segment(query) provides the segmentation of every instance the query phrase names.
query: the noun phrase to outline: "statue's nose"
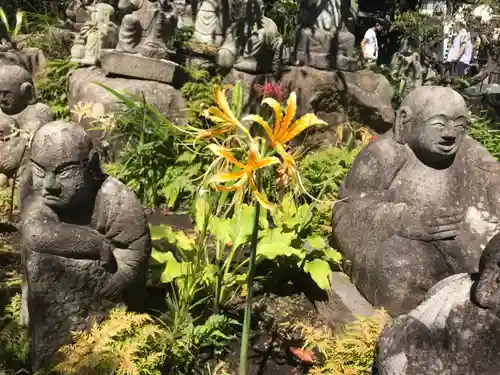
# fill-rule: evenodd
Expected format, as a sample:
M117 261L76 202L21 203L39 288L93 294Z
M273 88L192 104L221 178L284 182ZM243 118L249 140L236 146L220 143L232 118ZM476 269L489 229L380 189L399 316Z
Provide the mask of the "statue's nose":
M57 195L60 191L60 187L55 176L52 172L48 172L44 180L43 187L46 192L52 195Z
M445 139L456 139L458 134L457 133L456 128L455 130L454 126L446 126L442 134L442 138Z

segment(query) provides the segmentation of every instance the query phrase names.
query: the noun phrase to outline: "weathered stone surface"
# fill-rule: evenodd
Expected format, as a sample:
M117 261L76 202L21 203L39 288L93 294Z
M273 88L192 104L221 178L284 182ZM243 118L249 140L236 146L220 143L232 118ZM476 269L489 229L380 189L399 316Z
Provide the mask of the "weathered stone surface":
M479 273L471 274L464 273L451 276L438 283L431 289L422 303L407 314L400 316L385 328L378 340L376 350L376 375L453 375L457 374L478 375L495 375L500 373L500 366L498 360L498 347L500 343L500 320L499 277L500 235L496 234L489 243L481 258Z
M341 272L334 272L332 275L330 290L328 292L328 302L317 302L316 305L319 314L325 317L326 321L339 331L343 325L353 321L358 317L369 317L373 315L375 311L369 302L364 298L350 281L347 275Z
M426 292L436 283L451 274L476 271L480 254L487 242L499 229L500 180L499 165L482 145L466 135L469 113L466 103L458 93L449 88L429 86L423 86L412 91L399 108L393 130L368 145L358 156L340 188L340 201L335 204L333 215L333 244L351 263L349 275L362 294L375 306L384 306L392 316L407 312L421 302Z
M29 316L29 331L31 339L31 358L33 370L50 369L57 360L59 347L72 342L71 332L91 329L92 323L102 321L113 307L125 305L134 310L141 310L144 306L145 288L148 262L151 251L151 239L148 224L141 203L133 193L119 181L104 174L101 170L99 156L93 148L91 139L83 128L76 124L63 121L55 121L44 125L35 133L31 145L31 156L30 171L20 185L21 207L21 241L25 282L23 288L23 317Z
M174 122L180 121L186 114L182 111L186 106L184 99L178 90L167 84L154 81L147 81L136 79L131 79L120 77L106 77L100 69L93 67L77 69L70 73L68 81L69 88L68 98L70 108L73 108L78 102L87 103L93 103L93 112L97 115L103 115L109 112L121 113L125 108L118 98L93 82L98 82L115 90L122 92L127 92L141 96L143 93L147 102L157 107L161 113ZM74 113L72 116L73 121L77 121L77 117ZM100 132L92 132L93 136L98 136ZM87 127L89 124L84 120L82 124Z
M138 54L133 54L123 53L112 50L102 50L100 56L101 69L107 74L111 74L128 77L161 82L171 84L175 84L181 82L185 76L181 66L174 62L169 60L165 60L143 56Z

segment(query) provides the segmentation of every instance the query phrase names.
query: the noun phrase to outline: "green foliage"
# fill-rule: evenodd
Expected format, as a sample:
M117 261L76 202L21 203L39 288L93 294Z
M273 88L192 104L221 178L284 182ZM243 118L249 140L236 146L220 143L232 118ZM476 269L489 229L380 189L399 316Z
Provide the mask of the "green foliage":
M309 374L314 375L368 375L372 374L372 369L374 350L377 338L383 328L390 318L383 310L376 310L372 317L360 318L345 326L342 333L336 336L330 328L319 328L313 327L300 323L295 325L301 332L304 340L306 348L316 348L324 356L324 364L315 366L309 370Z
M404 39L409 37L416 41L416 51L419 51L429 44L432 44L442 36L442 22L437 22L435 18L419 11L409 11L407 12L397 13L395 19L391 25L391 29L400 33L400 38Z
M274 21L278 27L279 32L283 37L284 42L290 45L293 41L296 29L298 25L298 18L300 10L300 1L296 0L279 0L266 4L266 15Z
M193 365L199 353L205 350L211 350L215 355L223 352L224 347L232 336L225 333L229 330L234 321L221 315L212 315L202 325L195 325L192 321L179 326L169 325L146 314L139 314L128 312L123 308L117 308L112 311L107 319L100 324L94 324L90 332L73 332L74 343L60 348L62 359L55 367L54 371L61 374L100 375L160 375L164 373L166 360L171 373L182 375L191 373Z
M340 184L352 165L352 163L362 148L360 147L352 149L334 147L324 150L316 151L305 156L300 163L300 171L303 181L305 189L314 197L318 199L327 199L334 200L338 198L338 191Z
M6 37L10 40L15 37L19 34L24 23L26 22L25 13L21 11L17 11L15 17L15 24L11 25L7 16L7 14L4 9L0 7L0 20L4 29L6 33Z
M492 154L495 159L500 160L500 138L499 129L494 128L492 121L485 116L472 116L472 120L468 132L470 136L479 142Z
M207 121L201 118L200 115L203 109L215 104L213 92L213 86L222 84L222 77L218 75L212 77L208 71L196 66L184 69L188 75L189 79L182 87L180 91L186 101L188 114L187 122L192 125L198 128L206 128L208 125Z
M77 66L68 59L49 60L44 70L36 77L35 84L37 91L38 100L51 106L52 111L54 112L57 119L69 119L70 111L68 104L67 87L67 77L71 69L75 68Z
M0 375L9 374L6 369L14 372L27 368L29 353L29 345L26 328L20 325L21 303L21 296L16 294L4 308L0 316Z

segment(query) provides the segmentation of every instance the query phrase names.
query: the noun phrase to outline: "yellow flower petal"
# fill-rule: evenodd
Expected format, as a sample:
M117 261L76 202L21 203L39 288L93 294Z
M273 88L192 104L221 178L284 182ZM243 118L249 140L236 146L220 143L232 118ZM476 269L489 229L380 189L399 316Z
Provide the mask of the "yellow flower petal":
M267 157L257 161L254 165L254 169L258 169L272 165L280 163L280 160L276 157Z
M280 155L283 160L283 163L288 170L293 174L296 172L296 164L294 158L291 154L286 151L282 144L277 144L275 148L276 152Z
M248 115L243 118L242 121L252 121L256 122L261 125L264 129L270 140L273 145L274 143L274 135L272 130L270 126L261 116L255 115Z
M275 133L276 137L276 140L282 142L281 137L286 134L290 125L290 124L296 113L296 96L295 92L292 92L289 97L287 101L287 106L285 115L281 123L281 125L278 133Z
M243 175L239 181L233 185L227 186L215 184L212 184L213 188L218 191L228 191L226 192L233 191L242 191L243 189L246 185L248 181L247 177L244 173Z
M234 180L239 179L245 175L245 172L246 171L242 170L240 171L223 173L219 173L211 177L208 181L208 183L233 181Z
M322 124L323 125L328 124L324 121L319 119L316 115L312 113L308 113L303 116L292 124L292 125L286 133L282 135L281 142L288 142L297 136L301 132L309 127Z
M196 138L199 139L208 138L212 138L221 134L223 134L231 131L235 128L234 127L226 125L227 124L222 124L199 132Z
M268 97L262 100L262 104L267 104L273 109L275 116L275 121L274 134L278 134L280 129L283 117L282 108L280 103L273 98Z
M243 169L244 169L245 166L234 157L230 150L219 146L214 144L210 144L212 145L207 146L213 153L219 156L221 156L232 163Z
M249 179L251 189L253 193L253 194L261 206L265 208L265 209L272 210L275 206L264 197L258 190L255 182L253 178Z

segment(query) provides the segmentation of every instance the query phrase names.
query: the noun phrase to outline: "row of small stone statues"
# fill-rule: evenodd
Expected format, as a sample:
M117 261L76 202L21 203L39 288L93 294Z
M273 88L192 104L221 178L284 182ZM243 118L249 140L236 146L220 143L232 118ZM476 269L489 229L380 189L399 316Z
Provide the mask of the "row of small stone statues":
M335 204L333 215L333 243L349 261L347 271L358 289L373 305L382 306L395 318L384 330L378 339L374 372L381 375L495 375L500 374L498 355L500 338L500 165L482 145L467 135L471 115L462 96L451 88L424 86L410 92L398 110L392 131L379 137L360 152L341 186L339 202Z
M19 177L19 195L21 243L23 274L22 322L28 326L33 370L49 369L57 362L59 347L72 342L71 332L89 329L93 322L103 320L112 308L125 304L134 311L143 309L148 262L151 252L151 239L148 224L142 205L133 192L119 181L104 174L101 169L99 155L84 128L77 124L64 121L53 121L53 115L46 106L36 104L32 77L25 69L17 65L1 65L0 70L0 137L0 171L12 177ZM18 132L26 132L26 138Z
M291 52L284 48L283 40L274 21L263 15L263 0L244 0L243 10L239 16L232 17L230 0L201 0L195 14L194 33L189 44L194 51L214 52L217 65L221 68L238 70L249 73L274 73L282 64L306 65L325 70L335 69L348 69L355 61L352 57L354 45L354 37L343 25L340 8L340 0L319 0L303 1L299 27L296 33L295 48ZM166 0L119 0L116 7L110 4L114 0L94 0L91 5L82 4L82 0L77 0L79 4L90 11L90 18L83 25L72 49L72 56L74 61L89 65L98 64L102 50L113 49L117 52L133 54L162 59L172 58L172 45L179 20L177 8ZM122 16L121 25L117 26L117 15Z

